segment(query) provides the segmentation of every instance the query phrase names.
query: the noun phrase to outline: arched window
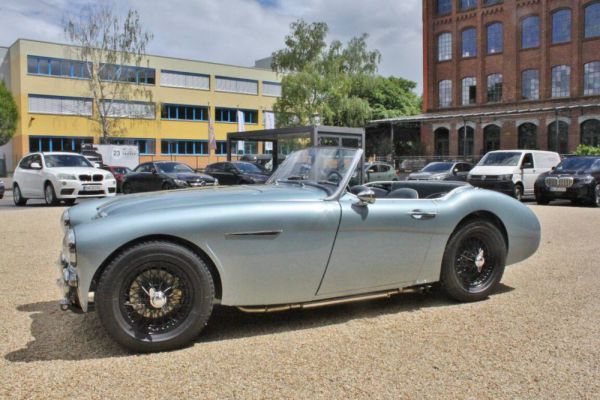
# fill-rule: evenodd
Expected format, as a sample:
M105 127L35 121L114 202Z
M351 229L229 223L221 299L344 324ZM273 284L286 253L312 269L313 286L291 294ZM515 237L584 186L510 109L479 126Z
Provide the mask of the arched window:
M460 9L461 11L470 9L478 7L477 6L477 0L460 0Z
M448 107L452 105L452 81L448 80L444 80L439 82L439 108Z
M571 71L570 66L566 65L560 65L552 68L552 97L568 97L570 94L570 83Z
M562 43L566 43L571 41L571 9L562 9L552 14L552 43L555 44Z
M473 156L474 140L474 129L468 125L466 128L466 138L465 133L464 127L460 127L458 130L458 152L457 152L459 156Z
M489 125L484 128L483 133L483 146L484 144L483 150L484 154L490 151L499 150L500 148L500 127L496 125Z
M440 15L448 14L452 12L452 0L437 0L437 14Z
M498 53L503 51L503 27L502 23L497 22L491 24L487 26L487 54L493 54Z
M465 77L462 81L462 105L468 105L476 103L476 92L477 94L476 85L476 77Z
M552 123L548 125L548 150L557 152L560 154L568 154L568 134L569 126L566 122L562 121L558 121L558 132L556 122L552 122ZM557 137L558 139L558 145L557 147Z
M449 130L445 128L437 128L434 133L434 138L435 156L449 156Z
M452 59L452 37L451 33L446 32L438 35L438 61L446 61Z
M591 38L600 36L600 2L596 2L589 5L585 8L585 38Z
M596 95L600 94L600 61L595 61L584 65L584 95Z
M468 28L462 31L462 38L461 42L462 48L462 57L473 57L477 55L476 36L476 28Z
M524 123L518 127L518 149L537 149L537 126L532 123Z
M535 48L540 46L540 24L538 16L529 16L531 17L524 18L521 23L521 48L526 49L531 48Z
M492 74L487 77L487 102L500 102L502 99L502 86L503 78L501 74Z
M584 121L581 125L581 144L583 144L596 147L600 146L600 120L596 119L591 119Z
M526 70L522 72L522 85L521 89L522 93L522 98L529 100L535 100L539 99L539 70Z

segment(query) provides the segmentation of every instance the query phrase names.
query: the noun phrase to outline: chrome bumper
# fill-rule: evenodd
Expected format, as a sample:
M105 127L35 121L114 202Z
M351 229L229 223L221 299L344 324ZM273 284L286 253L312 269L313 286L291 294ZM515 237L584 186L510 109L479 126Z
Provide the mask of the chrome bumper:
M76 289L78 285L78 280L75 268L69 264L64 254L62 252L57 263L58 275L59 275L56 282L59 288L61 298L59 302L60 309L64 311L75 308L78 308L73 300L77 297Z

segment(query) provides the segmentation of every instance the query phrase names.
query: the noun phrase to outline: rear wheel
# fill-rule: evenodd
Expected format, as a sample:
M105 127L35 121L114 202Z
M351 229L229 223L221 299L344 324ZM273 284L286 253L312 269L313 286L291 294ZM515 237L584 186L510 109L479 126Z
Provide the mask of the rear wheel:
M521 201L522 201L523 193L523 186L519 183L514 186L513 192L513 196L516 200Z
M113 260L101 277L97 288L96 307L100 318L107 332L121 345L135 352L149 352L170 350L187 345L196 337L206 324L212 311L215 290L211 274L205 262L189 250L173 243L157 241L141 243L126 250Z
M45 184L44 191L44 195L45 201L48 206L54 206L58 204L58 200L56 196L55 191L52 184L49 182Z
M18 184L14 184L13 187L13 200L15 205L18 206L22 206L26 205L27 201L27 199L22 196L22 193Z
M453 299L464 302L478 301L487 298L496 288L502 277L505 266L507 249L503 236L497 227L486 221L473 221L462 226L454 233L447 244L442 263L441 281L448 295Z
M164 190L169 190L174 189L174 186L168 182L164 182L162 185L161 189Z

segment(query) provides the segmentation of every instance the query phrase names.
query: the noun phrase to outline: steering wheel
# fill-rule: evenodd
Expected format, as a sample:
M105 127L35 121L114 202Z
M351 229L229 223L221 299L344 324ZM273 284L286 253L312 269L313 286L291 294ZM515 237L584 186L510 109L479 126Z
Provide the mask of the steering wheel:
M327 175L327 180L334 183L340 183L343 178L343 177L338 171L334 170Z

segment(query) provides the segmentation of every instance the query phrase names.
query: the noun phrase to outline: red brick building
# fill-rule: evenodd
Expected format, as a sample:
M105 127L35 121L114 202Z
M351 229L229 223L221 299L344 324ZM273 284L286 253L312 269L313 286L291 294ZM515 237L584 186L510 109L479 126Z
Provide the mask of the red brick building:
M408 124L420 123L420 137L426 155L452 156L465 154L478 156L493 149L528 148L549 149L565 153L571 152L581 143L600 146L600 0L423 0L424 115L381 121L373 121L375 125L389 122L399 132Z

